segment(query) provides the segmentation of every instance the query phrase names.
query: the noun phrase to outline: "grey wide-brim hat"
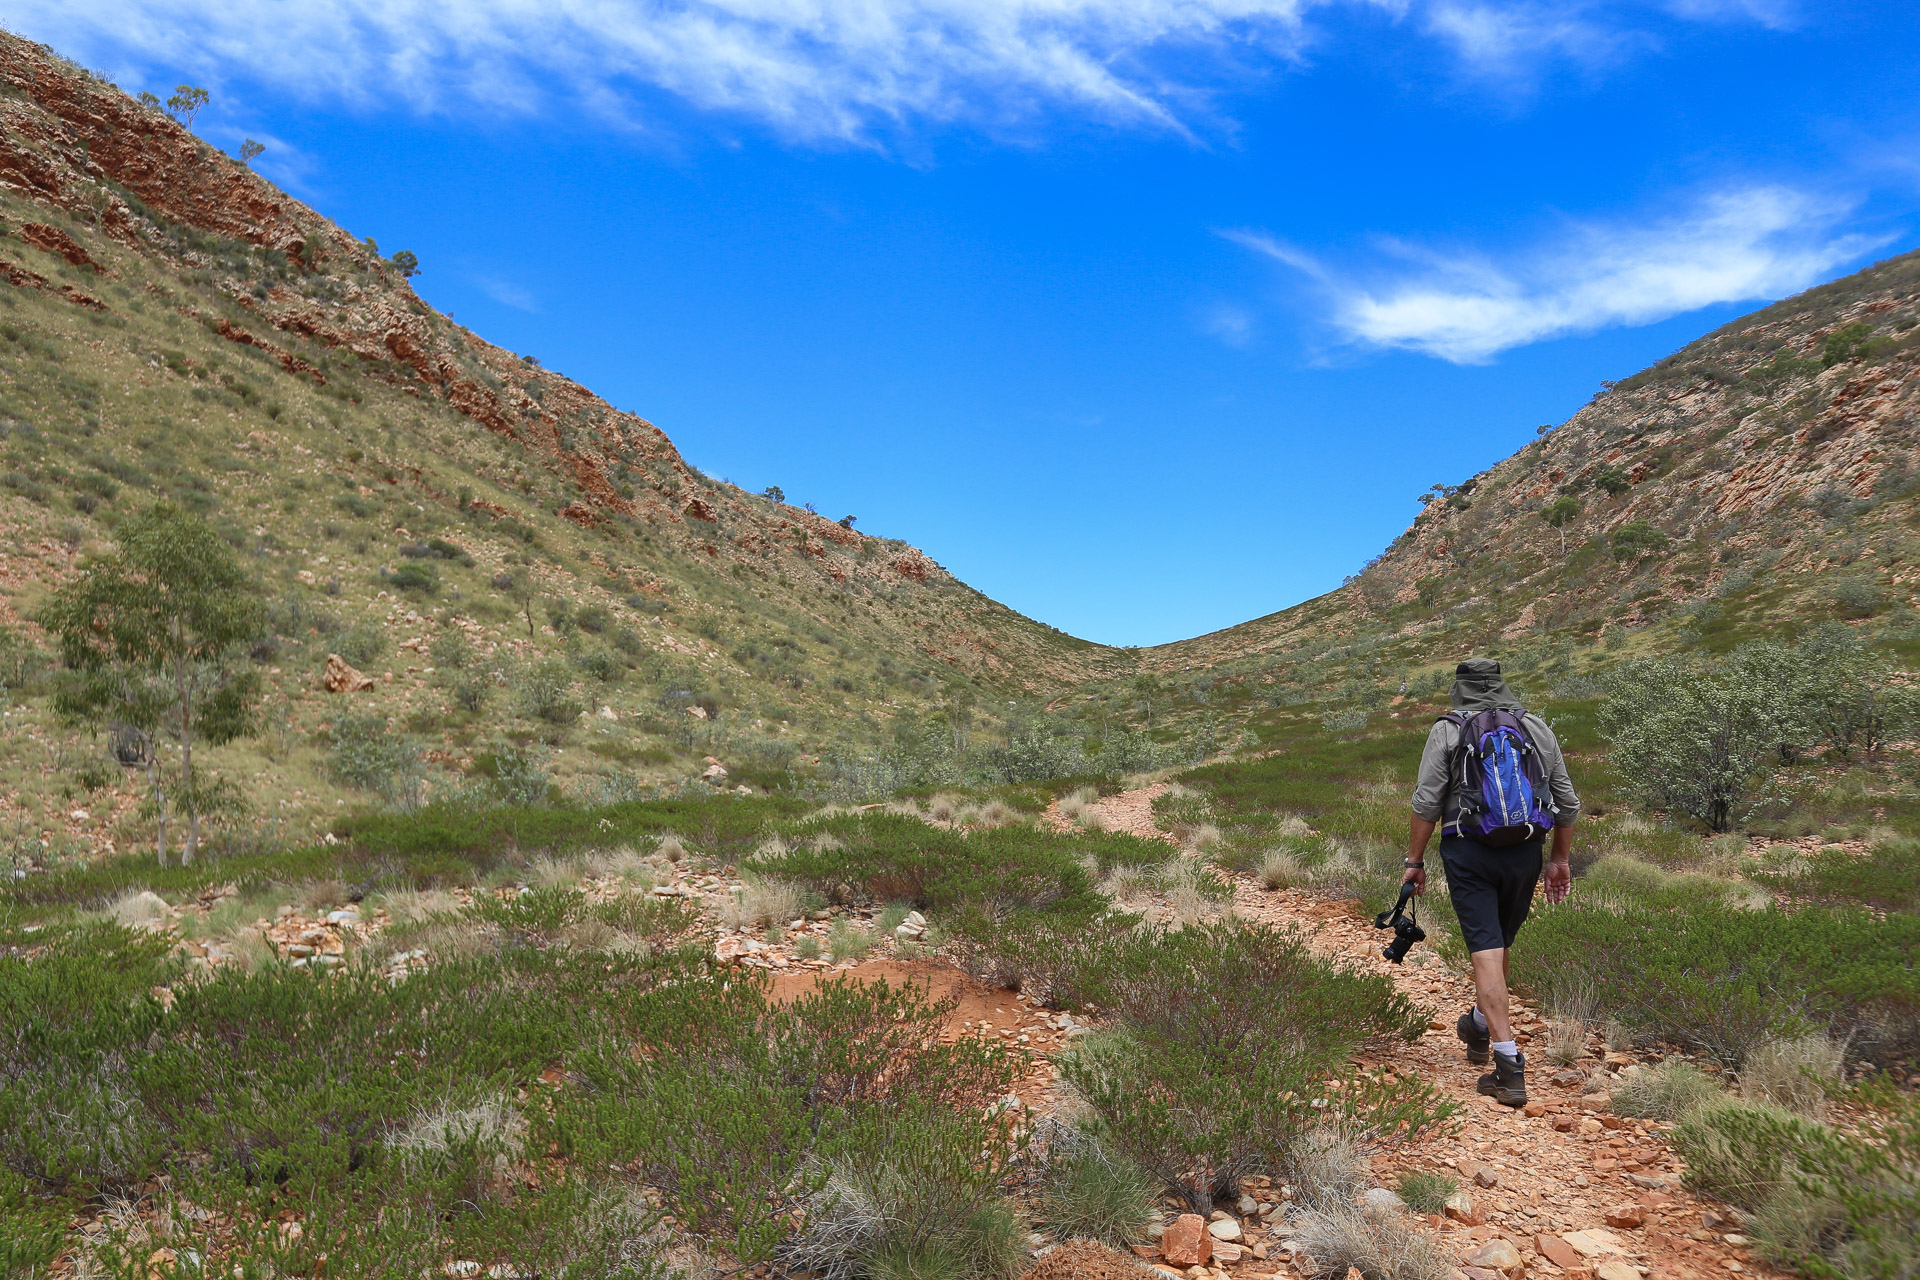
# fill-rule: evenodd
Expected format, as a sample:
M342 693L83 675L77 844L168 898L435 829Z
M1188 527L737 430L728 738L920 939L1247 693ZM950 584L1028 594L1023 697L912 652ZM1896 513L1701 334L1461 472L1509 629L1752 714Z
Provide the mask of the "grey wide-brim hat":
M1498 661L1486 658L1471 658L1458 663L1451 691L1451 704L1455 709L1470 712L1494 709L1521 709L1521 704L1505 683Z

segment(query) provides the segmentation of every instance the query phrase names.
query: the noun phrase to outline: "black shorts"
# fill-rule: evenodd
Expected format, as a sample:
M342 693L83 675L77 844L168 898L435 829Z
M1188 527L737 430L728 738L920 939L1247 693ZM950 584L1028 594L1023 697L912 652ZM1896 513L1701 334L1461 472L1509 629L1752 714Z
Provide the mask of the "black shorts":
M1510 948L1527 915L1542 868L1545 836L1506 848L1491 848L1464 836L1443 836L1440 847L1450 898L1469 952Z

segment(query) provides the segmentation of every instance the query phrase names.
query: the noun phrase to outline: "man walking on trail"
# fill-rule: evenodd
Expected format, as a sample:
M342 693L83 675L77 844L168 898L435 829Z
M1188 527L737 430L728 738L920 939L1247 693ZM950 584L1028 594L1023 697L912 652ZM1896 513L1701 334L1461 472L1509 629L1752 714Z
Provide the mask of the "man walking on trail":
M1477 1006L1460 1017L1456 1028L1471 1064L1492 1064L1493 1070L1479 1079L1478 1090L1508 1107L1527 1103L1523 1062L1511 1026L1508 1004L1508 957L1542 874L1544 837L1552 830L1552 849L1545 861L1546 899L1557 904L1569 893L1572 831L1580 806L1556 738L1544 721L1524 709L1506 686L1498 662L1477 657L1458 664L1451 692L1452 712L1436 721L1427 738L1412 799L1411 840L1403 881L1426 893L1425 851L1437 825L1442 830L1440 849L1449 894L1471 957Z

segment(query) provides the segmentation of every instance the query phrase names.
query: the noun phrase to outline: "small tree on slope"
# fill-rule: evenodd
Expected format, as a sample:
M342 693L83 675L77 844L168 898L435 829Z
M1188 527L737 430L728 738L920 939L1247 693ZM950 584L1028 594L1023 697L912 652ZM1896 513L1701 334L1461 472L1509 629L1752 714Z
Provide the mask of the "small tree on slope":
M166 864L168 802L188 818L182 863L195 860L203 815L234 806L232 791L218 779L206 781L196 774L192 752L197 742L219 745L249 733L260 692L258 676L245 665L244 647L262 632L263 611L257 591L220 537L203 519L165 501L119 526L115 553L86 564L77 578L58 591L43 621L57 638L67 672L55 704L70 719L135 735L145 746L152 806L159 823L158 857ZM180 760L170 779L159 769L152 741L160 732L177 740Z
M1764 763L1781 745L1781 731L1768 690L1752 673L1735 668L1709 669L1673 659L1640 659L1621 667L1602 713L1602 729L1615 745L1610 765L1636 797L1651 806L1694 817L1715 832L1727 832L1762 775Z

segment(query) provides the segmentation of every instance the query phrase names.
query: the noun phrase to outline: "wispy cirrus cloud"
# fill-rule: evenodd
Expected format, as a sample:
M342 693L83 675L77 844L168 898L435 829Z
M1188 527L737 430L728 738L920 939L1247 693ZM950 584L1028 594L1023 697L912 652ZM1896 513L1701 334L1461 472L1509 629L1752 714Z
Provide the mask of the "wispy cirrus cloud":
M1681 215L1640 224L1573 223L1551 243L1501 259L1480 252L1430 250L1395 241L1381 241L1382 254L1398 263L1345 271L1260 231L1226 230L1220 235L1307 275L1329 302L1328 320L1343 340L1361 346L1415 351L1455 363L1485 363L1502 351L1554 338L1652 322L1710 305L1775 298L1803 289L1889 240L1842 229L1857 204L1771 184L1729 189L1707 197Z
M1624 3L1551 4L1501 0L254 0L245 4L209 4L201 0L13 0L9 24L96 64L268 81L285 89L361 104L403 101L423 110L536 111L559 104L609 117L644 118L649 94L667 93L703 110L735 114L801 140L867 141L878 131L935 121L999 127L1052 109L1126 126L1186 132L1218 93L1253 72L1297 62L1333 36L1314 18L1337 9L1381 14L1417 38L1436 37L1475 71L1503 76L1522 63L1624 48L1650 15ZM1768 0L1675 0L1719 19L1727 8L1764 7Z
M474 274L468 277L473 285L489 298L498 303L513 309L538 314L541 310L538 300L531 291L517 284L490 275Z

